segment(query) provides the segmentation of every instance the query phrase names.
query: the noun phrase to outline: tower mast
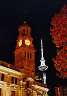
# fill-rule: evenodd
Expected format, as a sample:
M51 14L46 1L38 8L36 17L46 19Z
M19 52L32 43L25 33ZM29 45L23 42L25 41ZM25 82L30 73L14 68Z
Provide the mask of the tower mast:
M38 68L43 74L43 79L45 85L46 83L46 72L45 72L48 68L49 67L45 64L45 60L43 54L43 42L41 38L41 58L40 62L41 62L40 66L38 66Z

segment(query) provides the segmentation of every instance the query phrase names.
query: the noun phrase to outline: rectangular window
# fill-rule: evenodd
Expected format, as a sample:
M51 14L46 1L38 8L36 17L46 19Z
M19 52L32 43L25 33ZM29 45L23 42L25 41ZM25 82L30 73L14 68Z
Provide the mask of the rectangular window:
M30 60L32 58L32 54L30 52Z
M17 84L17 78L16 77L12 77L12 82L13 84Z
M0 75L0 82L1 80L1 73Z
M2 93L1 87L0 89L0 96L1 96L1 91Z
M25 59L26 57L26 51L25 53Z
M27 55L27 56L29 60L29 51Z
M1 75L1 80L4 81L4 74Z
M32 55L29 51L27 54L27 58L30 59L32 58Z
M12 91L11 94L11 96L15 96L15 91Z
M67 87L63 87L63 96L67 96Z
M11 82L14 83L14 77L12 77Z
M15 84L17 84L17 78L15 78Z
M25 29L23 29L22 35L25 36L26 34Z

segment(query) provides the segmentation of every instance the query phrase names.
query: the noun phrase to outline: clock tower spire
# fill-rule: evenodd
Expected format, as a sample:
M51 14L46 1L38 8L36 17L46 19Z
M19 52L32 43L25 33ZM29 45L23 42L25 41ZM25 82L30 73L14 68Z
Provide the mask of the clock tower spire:
M18 33L17 43L15 51L15 64L16 68L19 68L21 72L24 72L27 77L33 77L34 79L35 75L35 49L33 43L33 38L31 36L31 27L26 23L28 22L24 21L23 25L20 26L18 30L19 35Z

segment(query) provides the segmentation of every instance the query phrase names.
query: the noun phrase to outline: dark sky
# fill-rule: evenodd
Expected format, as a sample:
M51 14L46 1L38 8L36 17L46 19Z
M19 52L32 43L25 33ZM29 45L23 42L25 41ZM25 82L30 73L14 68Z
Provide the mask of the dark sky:
M50 43L49 28L50 20L51 18L54 14L55 13L64 5L64 2L65 4L67 0L12 0L14 1L10 0L12 1L8 0L3 0L1 1L0 2L0 58L3 59L4 59L11 62L10 58L6 58L10 56L11 56L12 51L14 48L16 43L17 33L18 26L25 20L28 21L29 24L31 25L33 33L32 31L32 34L33 36L36 41L36 44L37 50L40 46L40 35L43 34L44 42L46 42L45 44L50 47L51 46ZM38 45L37 43L38 41Z
M55 46L52 42L51 40L49 28L50 26L50 21L53 15L59 11L61 7L62 8L64 4L64 2L65 4L67 0L3 0L1 1L0 2L0 60L4 60L8 62L12 63L13 59L13 53L12 53L14 50L16 43L17 33L18 33L17 31L18 27L24 20L29 21L27 22L31 25L32 29L32 36L35 38L33 39L37 42L34 42L37 50L37 63L41 62L39 61L40 57L38 53L40 52L40 40L41 34L43 35L44 49L44 57L45 55L47 65L49 65L49 73L51 71L53 73L53 69L51 70L50 68L53 68L52 63L51 59L55 56L56 51ZM55 74L51 75L53 76Z

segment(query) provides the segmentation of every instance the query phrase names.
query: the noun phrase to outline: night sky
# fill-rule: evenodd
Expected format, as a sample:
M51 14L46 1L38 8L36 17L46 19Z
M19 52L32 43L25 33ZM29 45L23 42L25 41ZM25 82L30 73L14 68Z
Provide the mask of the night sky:
M15 48L16 44L16 41L18 32L17 30L20 24L25 20L31 25L32 29L32 33L31 33L33 37L35 42L34 43L37 51L36 56L37 59L36 60L37 65L41 64L40 63L39 58L40 60L40 39L42 34L44 45L44 56L46 60L46 64L47 64L49 68L48 70L48 74L50 81L49 83L49 79L48 81L48 85L50 82L52 83L55 78L55 71L53 65L53 63L51 59L56 55L56 50L55 46L52 42L49 29L50 27L50 21L52 17L56 13L63 7L64 3L67 3L66 1L67 1L67 0L11 0L12 1L8 0L4 0L0 1L0 60L3 60L7 62L12 63L14 60L13 52ZM53 85L55 83L54 81ZM53 77L54 79L52 79Z

